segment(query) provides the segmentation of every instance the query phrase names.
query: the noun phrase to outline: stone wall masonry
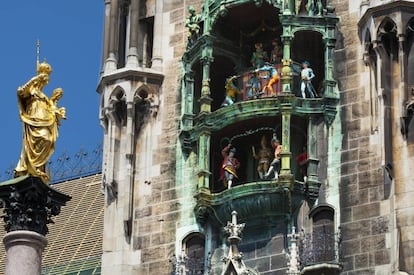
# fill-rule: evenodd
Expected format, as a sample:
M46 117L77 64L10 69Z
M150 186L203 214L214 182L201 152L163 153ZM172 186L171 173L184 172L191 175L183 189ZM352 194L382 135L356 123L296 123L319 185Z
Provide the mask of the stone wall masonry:
M397 217L397 224L402 227L404 227L409 226L414 224L414 220L413 209L411 208L402 208L404 209L399 209L396 211Z
M364 204L356 206L353 209L353 220L356 221L363 219L365 219L375 217L379 215L380 214L379 203L377 202L373 202L375 203L368 204Z
M370 108L368 108L370 102L366 100L365 101L361 101L351 105L351 109L352 119L356 119L365 118L369 116L370 116Z
M358 254L354 256L354 261L355 269L360 269L367 268L369 263L369 254L367 253L361 253L363 254Z
M239 250L243 253L244 257L244 261L246 265L256 270L261 274L286 274L286 268L279 268L286 265L287 261L285 253L283 252L285 244L284 237L282 234L278 234L270 239L266 239L254 241L250 241L243 239L243 243L239 245Z
M349 1L337 1L330 3L336 7L337 14L341 19L339 30L341 34L335 55L337 67L335 72L339 82L343 141L342 140L341 163L340 201L341 209L341 231L343 239L343 254L344 274L375 274L375 265L386 265L390 263L390 252L385 243L386 235L390 230L389 218L388 214L381 213L381 202L384 197L383 190L383 171L381 167L381 154L382 148L377 144L372 144L372 135L370 127L370 103L366 94L365 81L361 72L365 72L366 68L362 61L362 49L358 34L358 26L359 14L348 12Z
M162 27L165 37L161 52L172 52L171 56L167 57L163 56L163 72L164 76L160 109L157 118L161 123L161 134L156 136L157 148L152 154L153 165L159 165L159 174L152 177L148 185L152 192L144 197L138 193L136 200L144 200L146 204L135 204L134 215L134 224L136 229L133 238L133 249L141 250L142 260L140 265L135 267L137 274L170 274L171 266L169 261L175 250L176 229L183 217L191 217L193 209L191 205L184 203L192 197L192 192L183 192L182 188L192 189L188 186L193 186L191 182L186 186L176 182L177 133L180 107L179 86L182 69L180 60L186 48L186 31L184 23L188 14L187 7L193 4L197 11L201 11L201 6L204 1L190 1L174 0L172 1L163 1L163 21L158 21L168 27ZM185 218L190 222L194 222L194 218Z
M184 3L187 1L179 0L172 0L168 1L163 1L164 3L164 7L163 5L164 11L165 12L171 12L177 9L177 7L181 8L186 6L187 3Z
M170 18L169 16L170 23L177 25L183 25L184 21L182 20L184 16L185 12L185 6L184 8L183 6L179 8L171 11L170 14ZM181 30L184 31L184 29ZM177 32L177 29L176 30Z
M365 91L366 90L362 87L357 87L353 89L341 90L340 89L341 104L343 108L350 108L349 105L355 103L360 103L362 93L363 95ZM349 119L347 115L345 120L349 120L353 118L352 116L352 112L350 112L349 117ZM345 88L345 85L343 85L342 88ZM342 81L341 83L347 83L343 81ZM367 107L366 105L365 108Z

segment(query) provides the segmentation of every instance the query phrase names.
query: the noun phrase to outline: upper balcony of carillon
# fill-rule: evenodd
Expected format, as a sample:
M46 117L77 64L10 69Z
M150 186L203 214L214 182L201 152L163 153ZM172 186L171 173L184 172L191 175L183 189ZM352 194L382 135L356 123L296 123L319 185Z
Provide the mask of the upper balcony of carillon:
M319 186L318 175L318 152L314 145L317 138L309 136L321 121L329 125L334 119L339 98L333 76L333 55L335 43L335 30L338 19L334 14L334 9L326 4L327 0L298 1L235 0L231 1L206 1L199 13L192 5L188 9L188 15L185 25L188 31L187 48L182 60L185 73L181 87L182 112L180 137L184 151L195 151L198 155L198 195L208 190L208 205L224 206L231 199L233 204L250 196L254 202L259 189L264 193L275 193L268 198L269 212L278 213L283 216L285 211L292 211L291 205L281 212L273 211L275 201L286 200L290 202L298 201L306 194L315 197ZM241 165L235 170L223 169L225 165L222 161L233 151ZM277 158L281 161L276 165L272 165L277 145L273 142L277 139L281 148ZM229 190L228 173L233 174L231 194ZM223 211L223 217L229 216L230 212ZM207 198L199 195L199 203ZM292 195L299 198L291 201ZM244 213L239 213L241 220Z
M288 104L292 107L291 114L300 116L323 115L329 122L335 115L335 107L339 97L335 90L336 82L333 78L333 52L335 44L335 31L338 18L333 15L334 9L326 5L326 1L321 0L305 1L207 1L200 14L193 7L189 6L186 24L188 40L187 49L183 57L183 64L185 72L182 88L182 131L192 131L195 126L222 127L233 122L265 115L269 112L273 115L281 112L282 106ZM295 6L296 2L303 4Z

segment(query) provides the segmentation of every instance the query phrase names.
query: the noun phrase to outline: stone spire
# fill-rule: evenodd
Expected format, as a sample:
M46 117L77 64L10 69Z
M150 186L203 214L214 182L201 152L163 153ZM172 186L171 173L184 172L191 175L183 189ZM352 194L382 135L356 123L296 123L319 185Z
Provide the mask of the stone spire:
M297 245L297 242L299 235L297 234L296 233L294 225L292 228L292 233L287 235L289 239L289 243L290 243L288 252L286 256L287 256L288 262L287 264L289 268L286 274L293 275L301 274L300 273L299 253Z
M245 265L243 261L243 253L239 252L238 245L241 241L241 234L246 224L237 224L237 212L232 210L232 221L228 222L226 227L224 227L225 232L229 235L227 239L229 243L229 251L228 256L223 256L223 261L225 265L223 270L222 275L237 274L241 274L246 275L251 274L253 275L258 273Z

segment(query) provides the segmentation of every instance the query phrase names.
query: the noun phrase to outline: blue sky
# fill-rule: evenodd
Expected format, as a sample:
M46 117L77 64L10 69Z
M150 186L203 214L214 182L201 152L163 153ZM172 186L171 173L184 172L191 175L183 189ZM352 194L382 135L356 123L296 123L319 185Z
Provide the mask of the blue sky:
M0 49L2 64L0 68L1 91L0 126L0 180L4 176L4 172L18 161L21 148L21 123L19 119L16 92L17 87L26 83L36 72L36 39L40 40L40 56L41 62L45 59L51 65L53 70L49 84L44 89L44 93L50 96L54 88L62 87L65 94L59 104L66 108L68 119L62 121L55 153L52 159L66 152L70 157L83 148L87 151L92 151L98 144L102 143L103 131L99 123L99 96L96 91L101 65L104 6L104 0L75 0L69 1L47 0L15 0L13 1L2 1L0 11Z

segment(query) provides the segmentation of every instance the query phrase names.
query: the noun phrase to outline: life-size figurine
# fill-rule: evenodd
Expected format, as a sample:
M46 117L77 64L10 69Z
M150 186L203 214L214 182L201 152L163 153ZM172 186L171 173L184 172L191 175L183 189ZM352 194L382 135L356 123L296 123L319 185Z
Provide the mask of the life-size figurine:
M232 105L236 102L237 96L240 92L240 89L236 86L235 82L237 78L237 76L233 76L229 78L226 81L225 90L226 88L226 96L221 106L224 107Z
M321 0L317 0L316 6L317 14L318 16L322 16L323 14L323 5Z
M257 170L260 179L265 179L265 175L269 168L270 159L272 154L271 148L268 145L265 134L263 135L260 142L261 146L257 154L256 153L255 148L256 147L252 146L252 150L253 156L256 160L258 160Z
M315 5L314 0L308 0L307 7L309 17L310 16L314 16L315 14L315 9L316 9Z
M223 148L221 153L223 158L223 160L220 179L223 180L224 186L227 186L228 189L230 189L233 183L234 178L238 178L237 172L238 168L239 170L240 164L238 160L235 156L236 150L231 144L229 144L224 148Z
M299 154L295 159L296 163L298 164L299 170L299 171L305 182L307 181L307 170L308 160L308 156L307 152L306 147L304 147L302 153Z
M192 45L197 39L199 35L200 29L199 23L200 19L200 16L196 14L196 12L193 6L189 6L188 8L189 16L186 20L185 25L186 28L188 28L188 32L187 36L188 40L188 44L187 47L191 47Z
M309 98L314 98L315 94L314 89L311 82L315 75L310 67L309 68L310 64L307 60L302 63L301 78L301 92L302 98L311 97Z
M274 39L272 41L273 50L272 48L270 62L274 64L276 64L280 63L283 56L283 53L282 48L279 44L278 40Z
M40 177L45 184L51 179L46 169L46 164L53 153L58 135L58 127L60 124L60 119L66 119L66 112L64 107L59 108L57 104L63 94L62 88L55 89L50 99L41 90L48 84L50 75L52 70L48 62L38 63L37 74L25 84L17 89L17 93L20 116L23 126L23 136L21 156L14 172L15 177L29 174L30 175Z
M263 66L265 63L269 61L269 58L267 53L263 48L263 44L261 43L256 43L255 46L255 53L254 51L251 57L251 63L255 68L259 68Z
M247 81L246 82L247 94L247 98L250 99L254 99L260 97L261 93L261 84L259 79L257 76L257 72L255 71L249 73L249 77Z
M295 3L296 1L295 6L295 11L298 16L301 10L302 0L296 0Z
M273 171L273 180L278 180L278 177L281 166L281 158L282 146L275 133L274 132L271 142L271 144L274 149L274 158L270 165L269 169L264 177L269 178L271 175Z
M263 86L262 90L262 94L265 94L267 89L268 93L268 95L273 96L274 96L277 94L274 92L273 85L279 81L279 75L275 67L269 64L270 63L265 63L265 65L259 69L262 71L268 71L269 73L269 75L265 78L269 78L269 80L267 84Z

